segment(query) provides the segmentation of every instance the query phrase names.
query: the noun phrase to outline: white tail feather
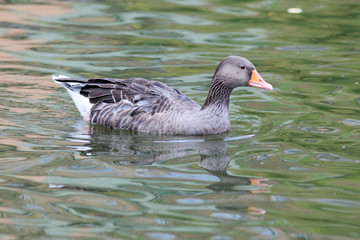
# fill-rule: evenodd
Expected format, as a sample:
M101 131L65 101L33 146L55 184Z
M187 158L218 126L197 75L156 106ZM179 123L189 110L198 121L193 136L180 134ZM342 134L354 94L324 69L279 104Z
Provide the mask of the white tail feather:
M80 113L84 119L84 120L89 121L90 111L93 105L93 104L90 103L88 98L83 96L80 94L80 90L83 85L84 84L74 82L70 82L66 83L60 82L57 81L58 78L69 78L69 77L62 75L53 75L52 77L53 81L57 83L65 88L75 104Z

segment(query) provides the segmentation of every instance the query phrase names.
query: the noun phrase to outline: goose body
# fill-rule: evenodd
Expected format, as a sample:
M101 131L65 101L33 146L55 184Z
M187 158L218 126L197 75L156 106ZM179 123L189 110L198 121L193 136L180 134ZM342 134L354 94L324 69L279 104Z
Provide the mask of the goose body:
M105 78L83 79L70 78L63 76L52 76L55 82L65 87L84 119L94 123L117 129L123 129L161 134L188 135L198 135L217 134L230 131L229 110L229 103L230 95L233 89L240 86L252 86L272 90L272 86L262 79L251 62L244 58L237 56L231 56L224 59L216 69L205 104L201 106L175 88L170 87L163 83L140 78L125 79L113 79Z

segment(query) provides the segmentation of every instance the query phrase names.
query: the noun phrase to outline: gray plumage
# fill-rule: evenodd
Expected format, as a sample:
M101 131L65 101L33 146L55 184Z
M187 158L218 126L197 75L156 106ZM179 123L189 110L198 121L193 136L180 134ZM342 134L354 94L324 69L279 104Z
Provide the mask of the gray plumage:
M66 88L84 117L91 122L103 125L111 128L132 130L162 134L189 135L195 135L216 134L230 131L229 110L229 98L232 91L235 87L242 86L248 86L252 73L255 69L251 62L244 58L235 56L231 56L224 59L219 65L215 72L207 99L202 107L191 99L183 94L178 90L158 81L151 81L141 78L136 78L123 80L121 79L97 78L85 80L62 77L53 80ZM81 110L81 103L73 97L79 93L90 105L85 110Z

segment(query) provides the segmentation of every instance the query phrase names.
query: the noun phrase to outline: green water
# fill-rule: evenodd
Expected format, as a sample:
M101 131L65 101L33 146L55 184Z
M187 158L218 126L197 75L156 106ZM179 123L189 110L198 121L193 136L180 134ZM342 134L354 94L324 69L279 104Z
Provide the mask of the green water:
M360 239L360 18L358 1L283 1L188 0L66 1L29 1L0 1L0 239L201 239L220 240L243 239ZM219 61L229 55L242 55L252 61L263 78L275 87L271 92L253 88L237 89L232 95L230 107L232 130L230 134L205 137L166 137L109 130L83 122L65 90L50 80L53 73L77 77L143 77L164 82L180 90L202 104L205 99L212 75ZM288 8L301 8L303 13L296 14L288 13Z

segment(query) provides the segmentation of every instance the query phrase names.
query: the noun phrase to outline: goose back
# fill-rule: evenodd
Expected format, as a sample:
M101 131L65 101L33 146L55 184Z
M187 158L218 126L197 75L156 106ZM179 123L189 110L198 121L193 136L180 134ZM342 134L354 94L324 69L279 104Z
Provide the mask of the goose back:
M198 111L202 107L191 99L183 94L178 90L158 81L151 81L142 78L122 79L99 78L89 79L88 80L71 78L58 78L56 81L87 98L92 106L89 113L89 120L94 123L117 129L137 130L139 131L165 133L173 133L178 126L184 123L184 113Z

